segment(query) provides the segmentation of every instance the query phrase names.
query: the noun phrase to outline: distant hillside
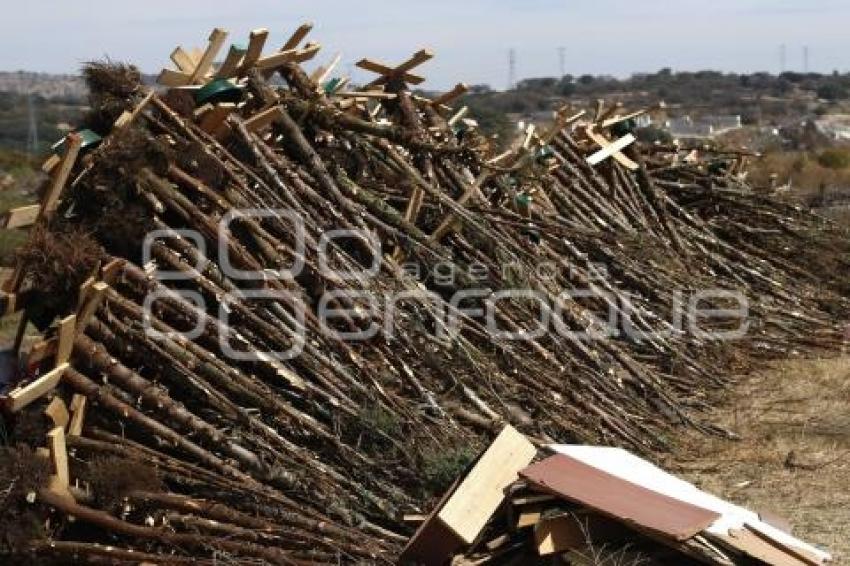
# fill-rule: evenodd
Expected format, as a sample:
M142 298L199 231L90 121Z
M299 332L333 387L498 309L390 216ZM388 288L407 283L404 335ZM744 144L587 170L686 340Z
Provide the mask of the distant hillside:
M82 78L78 75L58 75L20 71L14 72L0 72L0 92L20 94L33 94L49 100L58 100L81 102L87 95L87 88Z
M635 108L663 101L667 103L667 115L672 117L688 115L696 117L715 114L740 114L744 125L787 125L806 117L841 111L850 98L850 74L784 73L780 75L757 73L748 75L711 71L689 72L674 72L669 69L663 69L656 73L636 74L627 79L592 75L536 78L521 80L512 91L496 91L485 85L474 86L464 100L474 115L482 118L482 127L492 133L507 132L517 120L540 121L549 119L553 110L567 103L578 109L592 107L597 99L604 99L608 105L621 101L627 108Z

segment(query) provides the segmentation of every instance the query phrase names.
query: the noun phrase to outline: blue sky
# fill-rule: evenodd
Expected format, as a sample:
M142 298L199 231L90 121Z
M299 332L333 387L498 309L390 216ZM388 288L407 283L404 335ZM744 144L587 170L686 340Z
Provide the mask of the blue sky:
M516 48L518 77L553 76L559 73L558 47L565 47L567 72L576 75L605 73L620 76L667 67L679 70L717 69L727 71L779 71L779 45L787 44L787 69L802 70L802 46L809 45L812 71L850 70L850 0L419 0L362 0L358 1L316 0L146 0L28 0L3 9L4 19L0 24L0 70L22 69L52 72L74 72L83 61L105 56L134 62L147 72L155 72L168 63L168 55L175 45L202 46L212 26L227 28L233 41L244 42L250 29L264 26L272 31L270 46L279 46L299 23L312 20L316 27L310 37L326 46L317 61L329 60L339 50L343 55L343 71L363 56L395 63L422 46L435 50L437 57L422 70L430 78L425 87L444 88L456 82L487 83L502 89L508 81L507 50ZM367 77L355 70L355 80Z

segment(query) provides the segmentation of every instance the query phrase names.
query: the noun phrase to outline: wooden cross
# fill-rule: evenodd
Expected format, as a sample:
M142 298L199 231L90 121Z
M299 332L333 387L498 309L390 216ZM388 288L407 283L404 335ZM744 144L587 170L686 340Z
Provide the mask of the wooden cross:
M434 54L430 50L422 49L414 54L406 61L395 67L391 67L381 63L365 58L355 64L360 68L382 75L367 85L363 90L369 90L395 80L399 80L412 85L419 85L425 81L424 77L410 73L410 71L433 58Z
M592 165L597 164L607 158L612 157L621 165L630 170L637 170L640 166L620 151L635 141L634 135L629 134L614 142L609 141L606 137L601 134L594 131L591 125L589 125L583 129L585 136L601 148L599 151L587 158L587 162Z
M179 70L163 69L157 80L160 85L171 87L176 87L200 84L205 81L217 55L222 48L227 38L227 32L216 27L209 37L207 48L198 54L188 52L179 46L171 53L171 58Z

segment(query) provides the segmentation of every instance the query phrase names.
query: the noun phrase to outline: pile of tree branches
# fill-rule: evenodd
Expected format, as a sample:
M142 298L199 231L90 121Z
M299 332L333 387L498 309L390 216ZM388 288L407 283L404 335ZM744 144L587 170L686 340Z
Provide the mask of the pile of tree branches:
M5 550L73 561L203 563L225 560L282 563L392 562L410 531L402 516L423 511L469 463L488 436L509 421L535 441L617 444L645 453L665 449L671 428L684 425L722 434L699 413L723 387L735 360L838 347L842 336L837 320L846 310L847 234L819 218L751 190L742 179L738 155L690 159L677 149L628 147L622 155L633 169L612 158L591 166L586 158L599 149L588 129L608 135L603 120L579 123L559 116L550 132L528 135L508 153L496 157L472 123L450 120L452 109L412 94L402 78L389 79L380 97L344 98L310 79L294 61L272 69L284 79L282 87L268 83L268 70L247 69L239 81L240 97L215 124L187 88L148 93L125 67L94 65L87 71L98 102L90 121L104 140L77 162L57 215L37 245L24 251L24 289L33 292L89 277L92 264L117 266L95 316L75 338L71 364L54 395L89 399L83 435L68 438L72 498L37 484L31 489L49 527ZM44 325L77 309L75 294L54 292L37 315ZM745 319L705 317L686 306L700 292L703 309L730 310L729 297L746 297ZM86 252L75 279L64 270L62 238L71 232ZM744 324L746 330L734 341L715 338ZM21 420L42 418L38 403L21 414Z

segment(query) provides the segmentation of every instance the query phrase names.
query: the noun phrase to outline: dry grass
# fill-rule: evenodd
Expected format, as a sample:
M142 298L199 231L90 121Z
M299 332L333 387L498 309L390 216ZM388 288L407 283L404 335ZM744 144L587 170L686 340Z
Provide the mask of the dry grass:
M815 198L820 190L821 186L825 187L827 193L850 190L850 168L829 168L822 165L818 159L820 152L783 151L767 152L761 159L754 162L750 169L750 178L756 186L769 186L771 174L777 174L777 183L781 185L790 182L793 188L793 194L804 200Z
M793 526L795 534L812 543L828 548L835 556L838 564L850 560L850 356L836 359L783 361L743 381L734 389L730 402L715 411L714 420L741 437L739 441L688 439L670 467L709 491L755 510L768 511L787 518Z

